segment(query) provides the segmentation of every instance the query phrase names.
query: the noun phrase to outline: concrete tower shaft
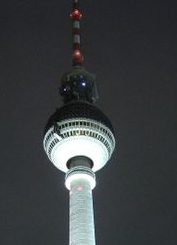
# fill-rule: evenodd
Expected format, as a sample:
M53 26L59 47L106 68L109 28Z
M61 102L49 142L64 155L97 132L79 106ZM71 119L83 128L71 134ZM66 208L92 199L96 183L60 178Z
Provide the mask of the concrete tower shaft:
M74 167L67 173L65 182L66 186L70 191L70 206L69 235L69 245L95 245L95 237L94 220L93 203L92 194L92 190L96 184L95 180L95 176L91 169L87 167Z

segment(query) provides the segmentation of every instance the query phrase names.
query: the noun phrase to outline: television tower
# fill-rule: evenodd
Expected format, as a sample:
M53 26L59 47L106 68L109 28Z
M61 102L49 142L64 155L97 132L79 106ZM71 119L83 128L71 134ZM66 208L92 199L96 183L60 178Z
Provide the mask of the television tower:
M78 5L78 0L73 0L72 9L70 16L72 21L73 49L72 58L73 66L70 72L65 73L61 79L60 94L63 98L64 105L56 110L56 111L49 119L45 129L45 134L43 142L45 152L53 164L60 170L66 173L65 184L70 193L69 240L69 245L95 245L95 238L94 219L93 208L92 191L96 185L95 172L102 168L109 161L115 146L115 140L113 130L111 123L105 114L94 105L98 97L95 80L95 76L84 69L83 64L83 56L81 51L80 30L80 23L82 15Z

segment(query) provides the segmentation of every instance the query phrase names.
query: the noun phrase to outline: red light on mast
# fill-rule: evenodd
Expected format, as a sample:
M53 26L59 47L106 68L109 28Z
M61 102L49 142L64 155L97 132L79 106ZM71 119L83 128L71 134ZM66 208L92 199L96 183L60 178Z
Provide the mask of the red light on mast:
M74 20L80 20L82 18L82 14L81 13L78 9L75 9L71 12L70 17Z
M82 55L80 50L74 50L73 55L73 59L74 63L77 63L82 64L83 62L83 55Z

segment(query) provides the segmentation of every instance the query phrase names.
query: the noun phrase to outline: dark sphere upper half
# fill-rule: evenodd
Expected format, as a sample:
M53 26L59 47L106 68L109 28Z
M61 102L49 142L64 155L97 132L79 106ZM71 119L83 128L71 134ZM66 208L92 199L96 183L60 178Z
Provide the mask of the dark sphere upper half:
M90 103L83 101L75 101L66 104L56 110L54 114L50 117L45 128L45 134L48 130L48 129L55 125L55 123L65 120L69 119L80 118L85 118L89 119L94 120L101 123L107 127L112 131L112 134L114 132L113 127L110 121L106 115L98 108L94 105Z

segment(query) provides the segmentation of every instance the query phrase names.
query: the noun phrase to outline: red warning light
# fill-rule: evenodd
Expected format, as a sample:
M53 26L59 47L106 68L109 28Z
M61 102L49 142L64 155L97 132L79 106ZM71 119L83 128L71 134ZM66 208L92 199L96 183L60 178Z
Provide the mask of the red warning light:
M74 50L73 55L73 61L77 63L83 63L83 57L80 50Z
M70 17L74 20L80 20L82 18L82 14L81 13L78 9L74 9L70 15Z

